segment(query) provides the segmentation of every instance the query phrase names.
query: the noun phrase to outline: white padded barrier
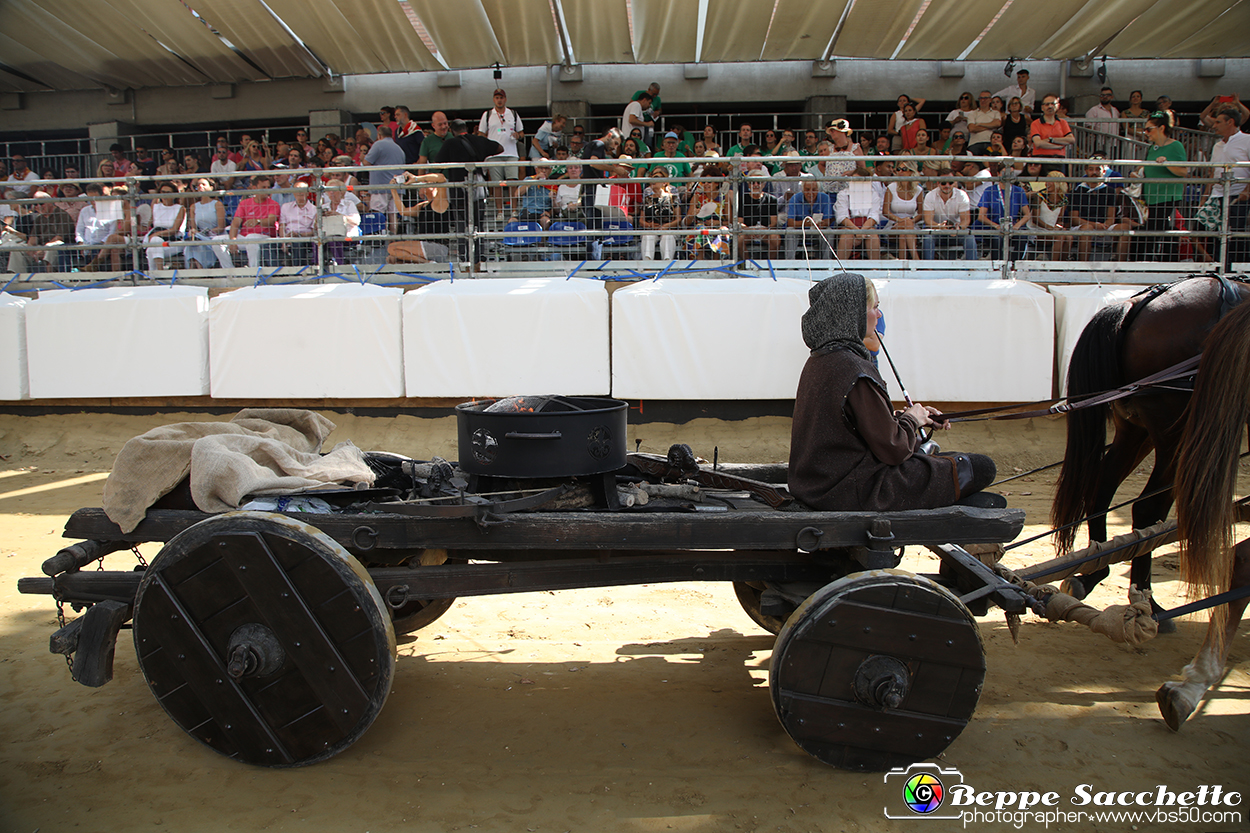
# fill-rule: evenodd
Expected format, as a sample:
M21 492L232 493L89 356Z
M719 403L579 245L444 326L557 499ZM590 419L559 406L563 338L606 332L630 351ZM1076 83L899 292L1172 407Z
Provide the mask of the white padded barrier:
M402 289L342 282L330 285L272 286L239 289L213 298L210 310L212 393L213 398L258 399L356 398L395 398L404 396L402 360L401 307Z
M613 294L612 343L612 395L628 399L789 399L795 396L798 379L809 351L801 336L801 318L807 307L808 281L792 279L658 279L619 289Z
M1059 394L1066 392L1068 367L1074 347L1085 326L1099 309L1126 300L1146 288L1145 286L1120 285L1110 286L1086 285L1053 285L1049 290L1055 299L1056 338L1056 351L1059 379Z
M1019 402L1051 398L1054 361L1054 313L1052 297L1041 287L1020 281L918 280L876 281L887 328L884 341L913 400L923 402ZM879 358L881 376L889 383L892 400L902 401L902 392L883 353Z
M604 395L610 388L608 294L602 282L591 279L538 277L470 280L440 280L405 294L403 302L404 362L407 391L409 397L465 397L527 394Z
M28 377L25 323L25 308L28 299L6 293L0 292L0 400L16 400L30 398Z
M198 286L148 286L44 291L25 307L27 356L31 397L38 398L68 398L196 396L208 394L208 289Z

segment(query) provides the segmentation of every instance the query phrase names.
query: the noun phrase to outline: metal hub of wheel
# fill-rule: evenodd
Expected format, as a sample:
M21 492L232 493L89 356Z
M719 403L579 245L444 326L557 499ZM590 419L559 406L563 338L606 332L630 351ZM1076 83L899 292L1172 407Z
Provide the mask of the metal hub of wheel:
M146 681L165 711L189 734L220 753L241 761L275 767L304 765L329 758L363 736L385 702L394 674L395 638L389 611L363 567L337 543L313 527L282 516L256 512L240 512L211 517L174 537L149 566L136 596L133 630L138 660Z
M973 716L985 674L984 649L975 620L954 594L926 579L891 569L853 574L830 583L811 596L785 624L777 638L770 667L770 689L775 709L784 729L800 747L823 762L846 769L876 772L934 757L952 743Z

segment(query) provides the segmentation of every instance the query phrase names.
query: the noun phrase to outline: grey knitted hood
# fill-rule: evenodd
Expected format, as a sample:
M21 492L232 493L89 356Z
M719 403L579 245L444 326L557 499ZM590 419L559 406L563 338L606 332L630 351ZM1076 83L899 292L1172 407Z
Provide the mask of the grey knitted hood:
M867 298L866 279L862 274L842 272L831 276L813 285L809 290L809 310L802 316L802 333L805 343L812 350L835 346L851 350L866 359L870 355L862 343L867 329Z

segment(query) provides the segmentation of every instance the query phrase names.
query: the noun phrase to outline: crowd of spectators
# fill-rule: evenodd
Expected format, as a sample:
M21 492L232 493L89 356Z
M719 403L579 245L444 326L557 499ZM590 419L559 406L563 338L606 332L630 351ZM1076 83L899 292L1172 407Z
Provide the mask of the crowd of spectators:
M331 132L311 143L307 129L280 139L218 136L210 160L164 148L156 158L140 145L130 154L114 144L84 191L74 180L85 172L72 167L37 175L19 153L11 157L0 209L4 246L41 246L37 251L10 251L7 271L122 269L141 247L149 270L191 267L273 266L345 261L365 233L391 235L384 255L389 262L439 262L480 255L459 238L472 222L477 229L559 232L608 228L633 232L638 258L726 258L736 234L742 256L875 258L1000 257L1007 238L1011 256L1171 260L1221 257L1213 242L1169 232L1221 230L1245 231L1249 170L1239 168L1228 194L1218 180L1207 185L1186 227L1183 180L1190 175L1184 145L1172 136L1176 118L1164 96L1148 111L1138 90L1120 110L1109 86L1085 115L1085 127L1109 137L1130 137L1146 145L1142 166L1121 172L1096 163L1074 171L1067 163L1076 140L1062 100L1054 94L1036 95L1023 68L1006 90L962 94L946 116L923 113L926 99L900 95L881 132L854 132L846 119L833 119L821 130L741 125L724 138L710 124L696 134L673 122L663 127L659 84L635 92L617 123L597 136L558 112L530 131L499 88L481 117L469 122L435 111L424 130L405 106L380 108L377 123L363 123L347 139ZM1250 137L1240 130L1250 111L1234 96L1216 98L1198 119L1219 136L1212 162L1250 161ZM483 174L468 164L495 161ZM45 179L69 181L56 185L31 185ZM372 166L357 176L345 168ZM432 162L456 167L425 170Z

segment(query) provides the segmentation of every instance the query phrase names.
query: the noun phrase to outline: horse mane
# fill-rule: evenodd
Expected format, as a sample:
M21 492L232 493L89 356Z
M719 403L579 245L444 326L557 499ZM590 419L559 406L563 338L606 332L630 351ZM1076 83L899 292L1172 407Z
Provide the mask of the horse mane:
M1175 490L1178 526L1181 539L1181 572L1192 596L1208 597L1231 587L1233 573L1232 526L1235 518L1232 500L1236 484L1241 433L1250 415L1250 302L1243 302L1221 320L1208 337L1188 410L1179 454ZM1211 609L1216 633L1224 634L1228 607L1224 604Z
M1109 405L1102 404L1067 412L1067 435L1064 462L1057 481L1051 515L1052 526L1056 527L1055 544L1059 555L1071 552L1077 532L1077 522L1093 510L1100 469L1106 443L1106 424ZM1121 303L1102 308L1095 314L1078 339L1069 364L1067 395L1072 398L1116 388L1123 383L1120 361L1120 338L1132 303Z

